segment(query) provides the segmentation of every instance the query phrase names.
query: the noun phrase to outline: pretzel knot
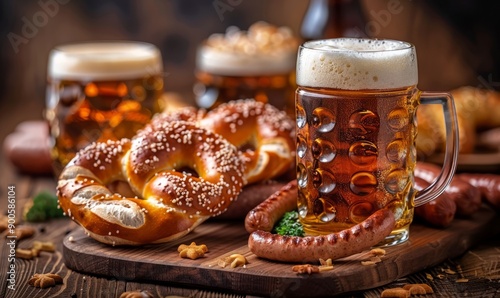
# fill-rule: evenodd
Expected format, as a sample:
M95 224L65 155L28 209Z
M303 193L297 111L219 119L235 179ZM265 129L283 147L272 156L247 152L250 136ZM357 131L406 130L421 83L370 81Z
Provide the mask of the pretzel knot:
M139 132L132 140L126 139L92 144L80 151L61 173L57 188L60 205L64 212L83 227L91 237L101 242L114 245L126 244L131 245L166 242L182 237L208 218L222 213L237 197L245 183L243 174L244 165L239 157L236 147L220 136L208 130L186 121L172 121L158 126L151 125Z
M283 111L278 110L274 106L250 99L241 99L222 104L207 112L193 108L185 108L174 112L159 114L155 116L148 127L157 129L166 123L173 121L184 120L193 122L198 125L222 136L238 148L241 159L245 166L244 175L247 185L257 182L275 178L293 169L295 160L295 122Z

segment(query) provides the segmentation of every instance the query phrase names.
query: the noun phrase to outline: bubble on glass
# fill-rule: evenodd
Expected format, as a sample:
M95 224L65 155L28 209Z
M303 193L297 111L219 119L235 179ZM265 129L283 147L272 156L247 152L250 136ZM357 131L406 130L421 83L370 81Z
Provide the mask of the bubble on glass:
M303 158L304 158L305 155L307 151L307 143L306 139L302 134L298 133L297 136L297 153L298 157Z
M334 205L330 203L327 199L323 198L319 197L321 198L316 199L313 204L313 212L316 217L322 222L326 223L332 221L336 216L337 211Z
M327 194L332 192L335 188L337 184L334 174L326 170L319 168L313 172L313 185L320 193Z
M407 153L407 148L403 139L396 139L388 144L386 150L386 156L389 161L396 163L401 163L406 159Z
M296 105L296 120L297 126L298 128L302 128L305 127L307 121L307 117L304 109L300 105Z
M375 177L373 173L369 172L357 172L351 177L350 184L350 189L354 194L362 196L370 194L376 191L378 184L377 178Z
M312 124L316 129L318 131L323 133L330 132L332 131L335 126L336 122L334 114L329 110L323 107L319 107L315 109L314 110L312 114Z
M408 112L406 109L402 108L398 108L393 110L388 114L387 118L387 122L390 128L394 131L400 131L404 129L409 123L409 117Z
M362 165L366 165L375 163L378 156L378 150L377 146L373 143L368 141L359 141L352 144L349 149L349 157L354 164Z
M298 195L297 202L297 206L299 215L301 218L305 218L307 216L308 210L307 204L307 200L302 192L299 192Z
M298 163L297 168L297 183L300 188L304 188L307 186L308 180L308 176L307 169L304 164L300 163Z
M311 149L313 156L313 158L318 160L323 163L327 163L332 161L335 157L337 153L336 147L335 147L333 143L327 140L319 138L316 138L312 144L312 148Z
M349 129L353 135L364 136L375 132L379 130L380 120L378 115L372 111L368 110L360 110L351 114L349 121Z
M409 177L407 173L408 172L403 169L398 169L391 171L387 176L385 180L384 186L387 191L392 194L396 194L399 192L403 191L409 181Z

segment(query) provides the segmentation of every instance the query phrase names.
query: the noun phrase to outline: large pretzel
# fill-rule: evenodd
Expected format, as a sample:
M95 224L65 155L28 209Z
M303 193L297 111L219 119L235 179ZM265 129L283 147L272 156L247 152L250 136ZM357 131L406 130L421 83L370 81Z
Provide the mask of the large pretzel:
M186 234L209 217L222 213L236 198L244 185L243 166L234 146L217 134L184 121L172 121L156 127L150 126L138 133L132 140L108 141L104 143L95 143L80 151L61 173L57 187L60 205L64 212L85 229L90 236L101 242L114 245L125 244L133 245L164 242L176 239ZM119 194L113 191L115 185L120 185L122 189Z
M216 133L222 136L239 149L245 168L245 177L248 184L275 178L294 168L295 154L295 123L287 114L271 105L256 101L251 99L233 101L220 105L216 108L207 112L190 107L171 112L157 115L148 126L158 129L164 122L183 120L195 122L200 126Z

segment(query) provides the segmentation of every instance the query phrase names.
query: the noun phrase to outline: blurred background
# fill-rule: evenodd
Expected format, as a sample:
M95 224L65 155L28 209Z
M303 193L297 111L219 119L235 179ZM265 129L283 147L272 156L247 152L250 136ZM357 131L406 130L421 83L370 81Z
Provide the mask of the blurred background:
M2 72L0 79L0 118L5 131L13 130L17 123L31 119L41 119L45 98L46 71L48 54L53 47L59 44L92 40L135 40L153 43L161 49L165 73L165 91L180 93L189 102L193 101L192 87L194 82L195 55L197 46L212 33L223 33L228 26L234 25L244 30L257 21L265 21L278 26L288 26L299 37L304 39L330 37L344 35L399 39L414 43L417 48L419 68L419 87L423 90L449 90L466 85L491 89L500 89L499 63L500 49L500 22L498 2L491 1L443 0L439 1L393 0L310 0L275 0L261 1L239 0L145 0L141 1L123 0L51 0L25 1L5 0L0 3L0 31L3 40L0 46L0 65ZM23 105L22 112L12 108L17 105Z

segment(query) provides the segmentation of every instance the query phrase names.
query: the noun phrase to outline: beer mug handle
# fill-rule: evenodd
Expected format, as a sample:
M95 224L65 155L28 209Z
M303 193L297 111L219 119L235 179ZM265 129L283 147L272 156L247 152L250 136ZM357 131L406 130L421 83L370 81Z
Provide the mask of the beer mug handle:
M458 128L456 112L454 102L452 95L448 93L426 92L422 92L420 96L420 104L438 104L442 105L446 130L446 150L444 158L442 170L437 178L429 187L417 192L414 202L415 208L433 200L437 197L442 194L453 178L455 172L459 148Z

